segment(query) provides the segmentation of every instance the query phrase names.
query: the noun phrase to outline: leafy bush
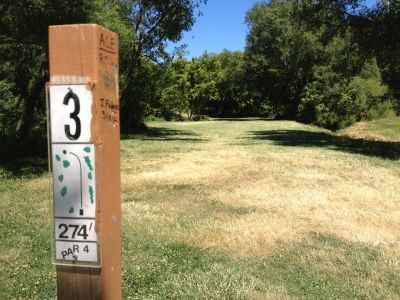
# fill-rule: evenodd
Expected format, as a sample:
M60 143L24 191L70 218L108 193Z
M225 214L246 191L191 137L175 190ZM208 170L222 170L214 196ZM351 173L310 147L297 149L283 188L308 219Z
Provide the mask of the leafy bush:
M390 102L382 100L387 91L387 87L382 84L380 73L376 60L373 58L365 62L364 66L357 76L353 76L348 82L344 79L341 79L338 74L328 67L324 67L316 68L315 75L316 80L306 85L303 92L298 108L298 112L297 116L298 120L307 123L313 123L319 126L334 130L341 129L361 120L378 118L388 116L392 110Z
M164 119L167 121L184 121L184 117L180 114L166 111L164 111L163 114Z
M4 80L0 82L0 136L6 136L13 135L18 121L18 117L22 111L18 106L18 102L19 98L13 94L14 85Z
M381 119L385 118L394 117L396 114L394 110L394 106L392 102L393 101L388 100L381 103L379 103L374 107L369 109L367 113L366 118L368 120Z
M324 110L325 107L323 103L324 97L320 89L318 82L312 82L305 87L303 95L298 108L298 112L297 119L302 122L307 123L312 123L316 121L319 114L320 116L320 112Z
M190 118L194 121L204 121L209 120L208 116L204 115L195 115Z

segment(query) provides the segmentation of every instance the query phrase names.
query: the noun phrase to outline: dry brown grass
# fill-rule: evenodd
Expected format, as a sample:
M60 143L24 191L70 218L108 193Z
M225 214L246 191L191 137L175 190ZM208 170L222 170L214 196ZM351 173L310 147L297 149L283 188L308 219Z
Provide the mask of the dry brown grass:
M340 132L343 135L353 138L359 139L361 138L374 141L381 141L396 142L400 141L400 117L390 117L385 119L380 119L369 122L365 121L356 123Z
M138 168L136 172L123 172L123 185L127 186L127 196L132 193L140 194L143 200L124 204L125 221L137 224L148 224L159 235L171 240L188 242L204 248L217 249L238 257L270 255L274 250L277 242L289 243L307 237L310 232L326 233L355 242L364 242L400 250L400 182L399 161L391 161L316 147L291 147L279 146L268 140L251 140L247 138L252 130L317 130L294 122L269 122L263 121L241 122L227 122L216 121L197 123L174 123L168 126L198 133L208 141L197 145L195 151L183 152L170 152L146 162L147 168ZM194 189L182 195L168 187L172 185L181 185ZM199 216L196 211L211 205L210 214ZM227 208L223 210L212 211L212 204ZM190 226L179 225L182 218L190 221ZM147 145L157 147L167 142L155 142ZM141 163L139 155L136 160L130 162ZM200 191L195 186L202 186Z
M369 140L376 141L390 141L394 140L382 134L374 133L365 133L365 132L368 128L368 122L364 121L365 122L359 122L355 124L349 128L345 130L345 135L349 137L358 139L361 138L365 138Z

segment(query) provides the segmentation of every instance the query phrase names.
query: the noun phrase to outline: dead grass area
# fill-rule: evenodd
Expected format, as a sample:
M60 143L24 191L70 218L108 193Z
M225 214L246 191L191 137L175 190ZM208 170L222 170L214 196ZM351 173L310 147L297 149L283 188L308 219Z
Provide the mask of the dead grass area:
M123 299L400 299L399 213L400 185L400 152L395 149L398 143L364 142L294 122L240 119L174 123L151 123L148 133L127 137L121 141L122 183L122 257ZM24 161L19 164L0 165L0 299L52 299L56 297L55 269L51 264L49 178L44 161ZM387 132L392 126L390 122L379 126Z
M340 134L353 138L359 139L361 138L374 141L388 141L386 142L400 141L400 117L390 117L388 118L375 120L368 122L365 121L356 123L348 128L341 131Z
M320 132L318 129L293 122L261 121L220 121L153 124L154 128L160 126L191 132L205 140L194 146L188 142L176 141L152 141L132 144L129 151L143 153L128 162L140 165L144 161L146 168L137 167L135 172L123 170L123 185L125 189L125 201L133 194L141 196L123 205L125 219L133 224L154 227L154 233L169 240L184 241L203 248L220 250L236 257L267 256L272 254L278 242L290 243L307 237L310 232L330 234L350 241L367 243L400 250L400 181L399 160L392 160L316 146L291 146L279 145L273 140L258 138L257 132L286 130ZM142 148L154 148L163 154L149 160ZM181 151L165 143L176 144ZM192 147L192 151L182 151L186 147ZM128 168L128 163L123 161L124 168Z

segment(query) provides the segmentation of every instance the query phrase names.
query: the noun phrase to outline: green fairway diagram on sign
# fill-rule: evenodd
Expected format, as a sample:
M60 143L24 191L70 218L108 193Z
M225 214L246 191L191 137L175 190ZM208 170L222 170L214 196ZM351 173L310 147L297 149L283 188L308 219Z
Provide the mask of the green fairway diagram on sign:
M54 207L55 258L58 263L65 262L83 262L98 263L97 233L95 229L96 199L95 148L93 144L80 144L62 143L62 144L52 144L53 183Z
M53 184L54 198L54 213L55 217L78 217L95 218L95 190L95 149L93 144L53 144L53 176L54 180Z

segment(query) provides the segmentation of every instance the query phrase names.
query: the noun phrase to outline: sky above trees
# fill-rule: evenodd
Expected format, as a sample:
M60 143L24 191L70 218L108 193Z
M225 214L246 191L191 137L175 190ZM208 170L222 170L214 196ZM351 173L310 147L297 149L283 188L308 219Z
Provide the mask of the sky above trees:
M248 10L252 8L254 4L261 1L255 0L208 0L206 5L202 5L200 9L202 15L197 16L197 20L191 31L185 33L183 39L179 42L175 44L171 43L167 49L172 50L177 46L184 44L188 44L186 58L190 60L193 57L197 57L201 55L206 51L209 53L218 53L225 49L232 51L243 50L245 45L245 39L247 31L247 26L245 23L245 15ZM376 4L377 0L365 0L365 4L370 7Z

